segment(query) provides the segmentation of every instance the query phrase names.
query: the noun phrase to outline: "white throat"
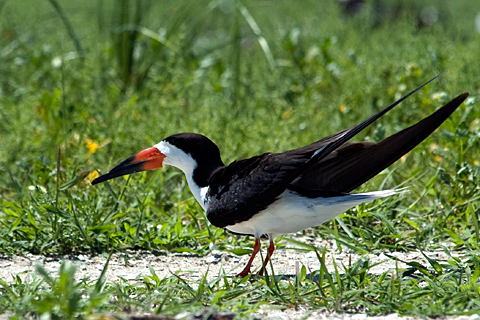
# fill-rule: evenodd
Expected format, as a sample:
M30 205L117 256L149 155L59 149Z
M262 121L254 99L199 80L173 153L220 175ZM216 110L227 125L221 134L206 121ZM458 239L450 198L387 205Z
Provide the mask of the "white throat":
M193 172L198 166L197 162L193 159L191 155L184 152L184 151L165 141L162 141L154 146L157 149L166 156L163 162L164 165L170 165L182 170L186 177L188 185L197 202L201 205L204 210L207 210L209 204L205 202L208 187L204 187L202 188L197 185L193 179Z

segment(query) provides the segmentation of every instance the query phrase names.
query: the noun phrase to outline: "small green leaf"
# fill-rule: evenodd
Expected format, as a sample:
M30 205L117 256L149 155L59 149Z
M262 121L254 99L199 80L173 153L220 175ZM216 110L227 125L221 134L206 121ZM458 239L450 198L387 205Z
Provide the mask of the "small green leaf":
M253 250L249 249L239 248L240 249L235 249L225 250L228 252L232 253L236 255L243 255L252 254Z
M89 175L90 171L85 171L87 172L82 172L76 176L76 177L64 184L59 187L59 190L63 191L72 187L76 185L82 181Z
M419 227L417 223L407 218L403 218L403 220L416 230L420 232L422 231L420 227Z

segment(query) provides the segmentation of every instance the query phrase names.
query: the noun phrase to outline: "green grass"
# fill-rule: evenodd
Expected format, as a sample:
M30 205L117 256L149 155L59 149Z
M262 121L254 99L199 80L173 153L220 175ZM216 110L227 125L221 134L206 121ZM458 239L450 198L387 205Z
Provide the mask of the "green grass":
M39 278L24 282L19 278L1 280L0 310L20 316L49 314L70 319L123 310L173 314L210 306L215 309L237 311L246 317L265 303L284 308L299 305L381 314L396 312L406 315L437 316L478 313L480 306L479 171L480 145L478 54L480 35L473 27L480 5L467 1L425 1L439 10L439 21L431 26L420 28L418 16L423 6L414 1L385 1L381 11L372 1L358 16L345 17L333 1L303 1L301 6L287 1L84 1L81 5L73 1L35 1L0 1L0 252L6 254L92 252L104 254L130 249L209 254L213 242L215 249L245 254L252 245L252 238L234 239L222 230L209 226L201 209L188 190L182 174L172 168L120 178L92 188L89 173L104 172L127 157L174 133L191 131L205 134L219 145L225 163L269 151L281 151L301 146L361 121L443 70L450 71L367 129L360 138L377 141L416 122L460 93L470 91L471 97L435 133L406 156L359 189L372 190L408 186L411 192L387 200L359 206L325 225L305 232L308 237L334 239L341 250L349 247L359 253L443 249L453 256L447 261L430 260L428 266L410 265L424 275L422 279L402 277L403 270L378 276L370 274L371 263L364 259L347 268L345 274L328 274L321 268L316 282L308 279L303 271L297 279L275 281L267 277L254 282L215 276L213 280L188 280L173 276L160 279L151 269L151 277L134 282L105 282L103 277L92 282L74 280L75 267L64 263L57 276L38 269Z

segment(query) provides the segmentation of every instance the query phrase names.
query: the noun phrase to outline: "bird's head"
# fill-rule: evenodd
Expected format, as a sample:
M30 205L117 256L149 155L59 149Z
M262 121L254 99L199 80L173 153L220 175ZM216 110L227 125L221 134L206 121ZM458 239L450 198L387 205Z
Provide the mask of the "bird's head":
M166 165L170 165L179 168L187 175L193 175L195 169L199 166L203 167L202 173L211 173L212 169L222 165L218 148L211 140L202 135L193 133L180 133L168 137L152 147L144 150L129 158L120 163L106 174L97 178L92 181L93 185L121 176L142 171L158 169ZM200 180L203 180L208 177L199 176ZM200 186L204 181L197 181Z

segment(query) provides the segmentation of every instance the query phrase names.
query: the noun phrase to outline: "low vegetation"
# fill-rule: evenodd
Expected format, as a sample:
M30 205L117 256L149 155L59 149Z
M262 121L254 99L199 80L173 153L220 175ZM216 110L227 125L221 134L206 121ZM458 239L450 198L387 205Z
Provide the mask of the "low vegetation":
M16 318L47 315L53 318L83 318L106 313L141 312L172 315L205 307L236 312L246 318L262 306L288 308L300 305L315 309L324 307L345 312L364 312L374 315L396 312L405 315L441 316L480 313L479 162L480 109L478 105L480 32L475 29L475 17L480 11L480 5L471 1L369 1L356 13L349 12L335 1L253 1L241 0L190 1L0 1L0 254L7 255L84 253L107 254L128 249L206 254L215 249L240 255L250 253L254 243L250 237L238 239L210 225L188 189L182 174L172 168L120 178L92 188L89 182L125 158L176 132L200 132L219 144L225 163L269 151L281 151L301 146L359 122L439 73L449 72L408 99L401 106L369 127L360 138L377 141L423 118L460 93L471 92L469 99L430 137L395 164L361 187L361 191L408 186L410 193L359 206L323 226L307 230L302 236L335 240L339 249L357 252L423 251L444 250L451 258L443 262L429 257L429 265L409 262L410 269L376 275L369 272L373 264L365 258L346 266L345 272L328 273L322 268L307 276L306 268L290 281L270 276L252 281L217 275L208 281L206 272L195 282L174 275L160 279L152 268L149 277L135 281L107 281L104 275L92 281L74 279L76 266L64 262L56 275L38 267L36 278L24 282L20 276L0 281L0 310ZM321 262L325 250L304 246L302 250L316 250Z

